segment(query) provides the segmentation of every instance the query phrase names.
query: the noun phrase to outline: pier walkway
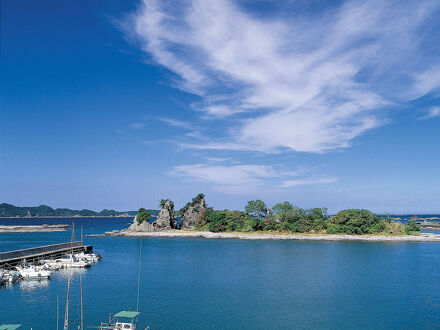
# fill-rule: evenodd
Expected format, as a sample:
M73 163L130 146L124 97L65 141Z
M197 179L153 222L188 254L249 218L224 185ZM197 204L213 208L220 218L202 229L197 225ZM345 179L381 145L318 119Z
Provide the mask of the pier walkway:
M0 269L9 269L14 267L23 261L32 262L44 259L52 259L59 258L73 251L73 253L88 252L92 252L94 248L90 245L85 245L81 242L70 242L66 243L62 243L44 246L12 251L4 252L0 253Z

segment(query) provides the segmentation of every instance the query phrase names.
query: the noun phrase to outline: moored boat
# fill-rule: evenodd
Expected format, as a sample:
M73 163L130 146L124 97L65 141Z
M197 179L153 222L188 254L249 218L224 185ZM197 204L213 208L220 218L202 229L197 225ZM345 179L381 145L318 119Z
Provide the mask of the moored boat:
M51 271L40 268L32 265L27 265L29 266L17 266L16 268L20 275L23 279L38 279L49 278L51 275Z

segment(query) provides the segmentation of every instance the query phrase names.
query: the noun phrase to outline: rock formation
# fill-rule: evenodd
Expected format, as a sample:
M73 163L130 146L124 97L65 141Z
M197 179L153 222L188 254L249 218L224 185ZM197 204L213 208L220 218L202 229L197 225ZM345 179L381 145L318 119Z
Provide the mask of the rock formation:
M172 228L177 228L177 220L175 216L174 205L173 201L167 200L161 200L161 206L162 208L157 217L155 221L151 223L148 221L143 221L139 223L138 218L139 213L134 219L133 224L126 230L136 232L150 232L157 231L168 230Z
M195 225L197 220L202 218L206 209L206 203L203 194L198 194L193 200L185 205L185 207L180 210L181 220L180 225L180 229L187 230L193 229Z
M162 208L155 222L153 222L153 226L154 226L156 230L168 230L174 227L174 222L178 223L177 222L177 220L175 216L174 205L174 203L170 200L162 200L161 202L161 206Z

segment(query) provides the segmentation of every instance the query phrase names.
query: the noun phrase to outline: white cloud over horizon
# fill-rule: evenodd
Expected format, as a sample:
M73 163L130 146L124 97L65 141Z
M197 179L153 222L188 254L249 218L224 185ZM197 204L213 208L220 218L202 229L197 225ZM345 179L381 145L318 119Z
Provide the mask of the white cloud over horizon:
M221 165L217 162L205 164L201 163L197 164L176 166L168 174L171 176L177 176L186 178L191 181L210 183L214 185L213 189L223 192L237 194L254 193L262 188L276 190L287 188L299 185L323 184L336 182L338 180L333 177L322 177L318 178L307 176L303 176L312 170L282 171L270 165L229 164L224 164L225 160L220 160Z
M293 151L321 153L350 146L353 139L365 132L381 125L385 114L378 111L397 102L417 98L436 90L440 85L437 63L422 51L419 44L426 41L419 37L418 31L432 21L432 16L438 11L439 3L434 1L410 1L404 6L392 1L349 1L334 10L305 19L293 12L290 18L282 17L259 18L231 1L197 1L170 3L151 0L144 0L138 11L133 14L125 29L138 40L140 47L157 63L175 73L174 86L199 96L201 101L191 105L202 117L231 122L221 140L206 141L202 144L182 143L183 147L190 148L220 150L248 150L272 153L284 149Z

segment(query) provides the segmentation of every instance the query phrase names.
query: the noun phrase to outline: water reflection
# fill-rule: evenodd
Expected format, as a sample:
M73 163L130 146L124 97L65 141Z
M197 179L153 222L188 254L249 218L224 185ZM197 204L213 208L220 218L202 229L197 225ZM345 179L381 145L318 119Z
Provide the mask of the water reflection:
M47 279L24 279L19 282L20 288L23 291L34 291L38 289L45 288L47 288L49 285L49 280Z
M57 271L56 273L60 275L61 277L66 279L70 278L71 280L74 278L79 276L80 275L84 275L87 270L88 269L82 268L64 268L62 269Z

